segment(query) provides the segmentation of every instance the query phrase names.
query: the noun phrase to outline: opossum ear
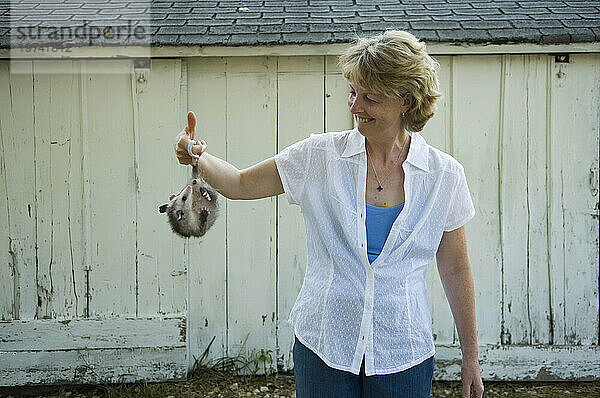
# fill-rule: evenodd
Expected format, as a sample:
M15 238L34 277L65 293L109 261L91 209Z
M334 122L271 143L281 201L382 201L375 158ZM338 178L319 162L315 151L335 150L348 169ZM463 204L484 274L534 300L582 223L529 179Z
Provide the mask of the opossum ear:
M176 195L175 194L171 194L169 197L169 200L172 200Z
M164 204L159 207L159 212L161 213L165 213L167 210L168 204Z

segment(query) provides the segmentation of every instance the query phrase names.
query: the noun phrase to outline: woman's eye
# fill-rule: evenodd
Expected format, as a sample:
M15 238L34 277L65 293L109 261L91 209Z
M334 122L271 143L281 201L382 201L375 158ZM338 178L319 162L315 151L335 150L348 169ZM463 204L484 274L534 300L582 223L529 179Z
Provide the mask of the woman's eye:
M368 101L374 102L378 102L377 101L371 98L367 97L366 97Z

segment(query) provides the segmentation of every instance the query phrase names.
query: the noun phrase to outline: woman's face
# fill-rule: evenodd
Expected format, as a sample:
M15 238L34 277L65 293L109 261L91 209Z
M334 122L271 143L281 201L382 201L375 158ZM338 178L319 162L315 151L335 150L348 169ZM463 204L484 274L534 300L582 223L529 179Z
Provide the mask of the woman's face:
M403 128L401 116L404 108L400 100L389 98L364 90L353 83L349 81L349 89L348 106L356 121L359 132L365 136L395 136L399 134Z

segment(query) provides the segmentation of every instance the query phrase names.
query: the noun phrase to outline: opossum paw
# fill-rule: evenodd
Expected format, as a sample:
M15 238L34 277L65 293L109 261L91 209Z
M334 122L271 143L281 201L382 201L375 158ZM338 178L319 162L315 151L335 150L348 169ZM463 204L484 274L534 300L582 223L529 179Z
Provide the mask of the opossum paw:
M200 221L204 223L207 219L210 212L205 208L203 208L200 212Z

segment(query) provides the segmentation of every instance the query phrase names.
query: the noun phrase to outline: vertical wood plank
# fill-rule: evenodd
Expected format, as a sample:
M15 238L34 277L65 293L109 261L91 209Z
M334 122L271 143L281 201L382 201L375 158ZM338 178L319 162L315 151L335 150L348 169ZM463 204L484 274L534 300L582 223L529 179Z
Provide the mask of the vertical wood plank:
M547 164L547 134L548 125L547 88L548 84L547 75L547 63L551 56L545 55L524 55L528 60L528 75L526 89L527 109L528 146L527 163L528 177L527 188L528 228L528 269L529 275L528 302L531 336L528 344L551 344L550 337L551 326L550 307L550 284L548 246L548 227Z
M502 125L500 155L500 204L503 270L503 300L502 305L503 317L502 344L529 344L531 333L529 314L529 296L528 289L530 285L528 265L528 223L529 219L528 196L528 185L529 181L528 158L529 139L527 86L529 81L528 58L522 55L505 55L503 58L504 66L502 106Z
M324 57L279 57L278 66L278 152L290 145L322 130L324 121L324 81L323 77ZM277 273L277 285L278 305L277 309L278 327L278 365L288 369L293 367L292 354L294 339L294 329L287 321L303 282L306 268L306 235L304 221L299 207L290 205L284 195L277 197L278 215L277 235L278 239Z
M14 319L14 300L15 296L13 266L13 258L10 253L10 214L8 202L9 194L8 189L11 177L7 174L13 168L8 162L7 155L5 147L9 145L9 136L13 135L12 130L13 124L8 117L11 111L11 99L9 95L4 95L0 97L0 263L7 265L0 267L0 320L5 321ZM11 77L9 67L10 62L4 61L0 61L0 90L5 93L10 93L10 79Z
M451 151L450 144L452 128L452 57L446 56L440 56L435 59L440 63L439 78L442 97L438 99L436 114L426 125L421 133L428 144L447 153ZM432 332L436 343L450 344L454 342L455 328L451 311L438 273L436 261L434 260L428 265L427 280L428 298L432 323Z
M173 150L174 138L183 127L179 115L179 99L181 60L153 59L147 83L144 87L138 86L139 92L134 103L137 107L139 135L138 176L138 220L137 224L138 270L138 315L143 316L160 315L186 312L186 273L183 248L184 240L174 234L168 224L166 215L158 213L158 206L168 202L169 193L177 193L183 186L189 175L189 170L179 165Z
M12 306L10 313L2 314L8 319L35 319L37 307L36 274L36 231L35 174L35 130L33 104L33 70L31 61L12 61L18 63L19 70L29 72L11 74L9 68L2 76L2 86L7 89L2 97L2 107L0 107L2 128L2 154L5 177L5 188L7 195L6 209L7 214L8 250L9 283L13 286L7 291L10 295L3 298L5 310Z
M271 350L275 353L276 333L276 313L275 244L276 236L275 197L251 201L231 201L227 210L228 252L228 355L233 356L241 352L252 357L249 348ZM241 169L251 166L274 155L276 150L277 108L277 94L276 57L259 57L237 58L228 58L227 71L227 161Z
M81 221L81 196L80 129L79 67L76 61L40 61L34 61L34 104L36 131L35 145L36 163L37 242L38 246L37 290L38 298L37 318L70 318L84 315L85 286L81 245L82 226Z
M571 54L569 63L554 63L551 70L551 135L549 167L552 184L550 191L551 277L555 344L595 344L598 340L598 229L598 141L600 113L600 56L596 54Z
M83 62L82 79L84 83L83 113L84 160L87 171L85 183L87 196L83 199L88 203L87 215L90 231L87 247L91 270L89 274L90 316L135 315L136 299L136 250L135 246L136 214L134 154L131 81L132 61L94 60Z
M189 347L191 366L195 358L199 358L214 338L206 361L212 361L227 355L227 225L229 201L220 195L220 214L211 229L201 240L191 241L189 247L190 251L189 270L190 285L188 309ZM226 58L197 58L187 60L187 108L194 111L198 119L196 130L196 139L207 142L207 152L227 161L227 110L227 97ZM182 119L181 128L187 123L187 119ZM246 295L239 300L249 300ZM249 270L250 264L243 264ZM233 223L236 228L241 224Z
M338 57L325 56L325 131L330 132L348 130L353 128L354 124L354 120L347 104L349 91L348 83L337 66Z
M498 304L502 302L501 291L502 287L499 212L498 156L499 144L499 103L501 99L500 82L502 58L498 56L454 56L453 61L453 144L453 156L463 164L476 212L475 218L466 225L469 256L473 271L479 344L494 344L499 343L502 317L501 308Z

